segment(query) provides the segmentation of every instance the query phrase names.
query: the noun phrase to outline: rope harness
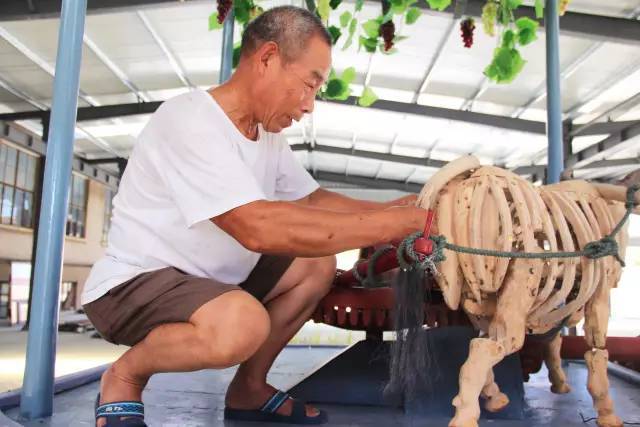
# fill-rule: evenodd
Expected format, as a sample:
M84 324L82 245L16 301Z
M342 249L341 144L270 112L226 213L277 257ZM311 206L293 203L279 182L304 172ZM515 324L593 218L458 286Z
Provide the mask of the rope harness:
M542 252L502 251L462 246L448 242L445 236L429 234L432 217L431 210L424 232L417 232L408 236L397 246L396 253L399 267L406 272L417 270L430 272L434 275L438 275L436 264L446 259L444 251L446 249L454 252L503 258L541 259L586 257L590 259L597 259L608 256L613 256L623 268L625 264L619 253L619 248L615 237L625 224L636 205L634 195L640 188L634 185L627 189L625 206L626 211L623 217L609 234L598 240L587 243L581 251L548 251ZM364 287L379 287L384 286L374 274L375 264L378 258L394 248L393 246L386 246L377 250L370 258L366 278L362 277L358 271L359 260L354 269L354 276ZM430 251L416 251L416 241L430 239Z

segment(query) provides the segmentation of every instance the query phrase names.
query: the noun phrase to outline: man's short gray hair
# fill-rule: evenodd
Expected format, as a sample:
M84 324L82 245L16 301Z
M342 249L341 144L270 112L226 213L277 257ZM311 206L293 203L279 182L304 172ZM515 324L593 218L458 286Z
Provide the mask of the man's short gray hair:
M264 43L271 41L277 44L286 62L290 62L297 59L307 45L312 36L318 36L331 47L331 37L319 18L314 14L305 9L292 6L280 6L268 10L249 23L242 36L241 57L252 53Z

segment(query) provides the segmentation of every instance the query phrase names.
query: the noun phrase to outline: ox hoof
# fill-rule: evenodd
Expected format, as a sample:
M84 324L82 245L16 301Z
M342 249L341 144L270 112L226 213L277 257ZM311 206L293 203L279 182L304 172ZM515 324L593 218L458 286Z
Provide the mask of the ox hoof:
M570 392L571 392L571 387L566 383L562 383L558 385L551 385L550 390L552 393L557 394L566 394Z
M598 417L596 423L598 427L623 427L623 421L617 416L613 414L609 414L611 415L602 416Z
M479 427L478 422L479 421L475 420L457 421L455 418L449 423L448 427Z
M497 412L501 410L509 404L509 398L503 393L501 392L496 395L491 397L492 398L487 399L484 406L487 411L492 412Z

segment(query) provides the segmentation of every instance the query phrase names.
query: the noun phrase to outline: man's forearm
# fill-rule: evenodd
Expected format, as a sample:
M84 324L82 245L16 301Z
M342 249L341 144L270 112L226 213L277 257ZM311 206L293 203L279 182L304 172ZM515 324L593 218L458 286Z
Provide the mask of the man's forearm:
M411 206L357 213L348 213L322 209L286 202L276 202L258 201L235 209L230 215L226 214L216 218L214 222L250 250L268 254L284 254L302 257L315 257L335 254L346 250L399 240L410 234L423 228L426 220L426 210Z
M359 212L385 209L394 206L405 206L412 205L416 198L415 195L408 196L388 202L380 202L361 200L356 199L334 192L320 188L305 198L300 203L323 209L345 212Z

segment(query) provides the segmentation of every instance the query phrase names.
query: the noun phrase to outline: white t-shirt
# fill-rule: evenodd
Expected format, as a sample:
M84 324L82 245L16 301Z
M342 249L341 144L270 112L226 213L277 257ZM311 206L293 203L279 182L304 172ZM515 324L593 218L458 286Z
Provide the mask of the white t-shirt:
M245 280L261 255L247 250L232 237L208 220L241 205L258 200L295 200L303 198L318 188L318 184L296 160L284 136L259 129L260 135L257 142L244 137L210 95L206 91L196 90L165 101L154 114L139 136L114 199L114 209L106 255L94 265L84 287L81 302L86 304L97 299L114 287L142 273L172 266L194 275L213 278L224 283L237 284Z

